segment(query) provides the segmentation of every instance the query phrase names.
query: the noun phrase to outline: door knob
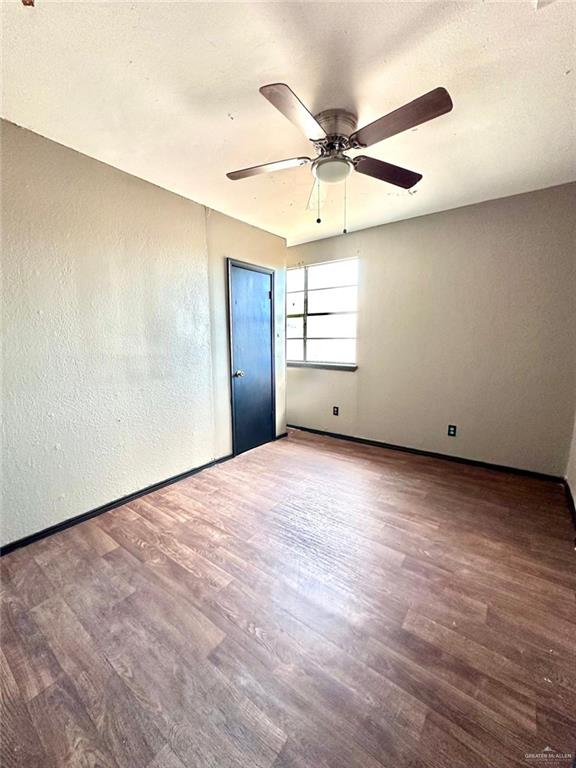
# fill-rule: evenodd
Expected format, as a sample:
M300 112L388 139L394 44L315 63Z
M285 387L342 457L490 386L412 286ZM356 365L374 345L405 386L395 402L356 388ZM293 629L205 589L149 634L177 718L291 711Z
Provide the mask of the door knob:
M245 372L243 370L239 369L240 370L236 370L233 375L235 377L243 377L245 376Z

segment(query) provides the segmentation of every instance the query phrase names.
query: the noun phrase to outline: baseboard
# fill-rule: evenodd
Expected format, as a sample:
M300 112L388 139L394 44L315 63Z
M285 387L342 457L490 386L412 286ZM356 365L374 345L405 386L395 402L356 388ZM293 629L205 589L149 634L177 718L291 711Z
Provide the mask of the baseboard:
M575 500L573 495L569 484L567 478L564 481L564 489L565 491L567 504L569 509L574 527L576 530L576 511ZM576 541L575 543L575 549L576 547Z
M156 483L139 490L89 511L68 519L35 533L12 542L0 547L0 557L17 549L52 535L118 507L136 499L198 473L206 469L233 458L232 454L230 454Z
M380 441L363 438L290 424L287 427L294 429L344 440L388 449L423 456L469 465L492 470L526 476L537 479L561 483L565 482L562 477L508 466L495 464L456 456L388 443Z
M136 499L198 473L206 469L234 458L233 453L225 456L156 483L69 519L0 547L0 556L4 555L104 513ZM483 462L459 457L362 438L289 424L289 428L372 446L450 461L499 471L512 473L555 482L560 482L564 485L568 506L576 529L576 511L574 499L569 484L564 478L526 470ZM275 440L287 438L288 431L276 436Z
M200 472L215 465L235 457L232 453L159 482L91 510L5 545L0 547L0 556L59 532L111 510L122 505ZM275 436L274 440L286 438L289 434L285 432Z

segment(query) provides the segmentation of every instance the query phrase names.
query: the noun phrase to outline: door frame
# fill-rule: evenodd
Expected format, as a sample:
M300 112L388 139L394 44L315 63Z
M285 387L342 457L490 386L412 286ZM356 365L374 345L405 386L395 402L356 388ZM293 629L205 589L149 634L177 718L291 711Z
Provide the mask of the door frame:
M232 456L239 455L236 449L235 430L236 420L233 383L233 331L232 308L232 268L235 267L271 275L271 305L270 327L271 361L272 414L272 430L271 441L276 440L276 377L275 354L276 325L275 312L275 270L273 269L227 257L226 262L227 308L228 349L231 417Z

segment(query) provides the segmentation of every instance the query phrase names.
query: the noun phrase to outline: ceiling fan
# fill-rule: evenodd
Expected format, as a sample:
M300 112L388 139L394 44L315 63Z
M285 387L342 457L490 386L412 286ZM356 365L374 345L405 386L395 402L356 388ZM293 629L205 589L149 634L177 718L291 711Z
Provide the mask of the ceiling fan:
M334 183L344 180L353 169L358 172L409 190L422 178L420 174L380 160L363 155L348 157L345 152L369 146L449 112L454 107L446 88L438 87L390 113L357 130L357 116L344 109L327 109L313 116L287 84L277 83L263 86L259 89L261 94L286 117L302 130L315 147L317 158L297 157L259 165L227 173L229 179L236 180L304 165L311 163L314 176L321 182Z

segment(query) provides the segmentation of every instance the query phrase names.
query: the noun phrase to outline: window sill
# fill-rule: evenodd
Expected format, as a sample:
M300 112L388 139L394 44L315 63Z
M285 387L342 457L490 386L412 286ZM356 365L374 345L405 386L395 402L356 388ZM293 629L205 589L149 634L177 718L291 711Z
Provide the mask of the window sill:
M320 369L342 371L355 372L359 367L355 364L308 362L298 362L288 361L286 366L297 368L305 368Z

